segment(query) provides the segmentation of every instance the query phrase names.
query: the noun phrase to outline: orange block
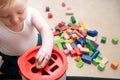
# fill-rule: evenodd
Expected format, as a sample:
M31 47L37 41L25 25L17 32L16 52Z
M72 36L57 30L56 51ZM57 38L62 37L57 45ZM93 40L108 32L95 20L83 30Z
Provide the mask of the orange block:
M86 28L85 24L81 21L80 20L79 24L81 28L86 29Z
M73 39L69 39L70 44L71 43L74 43L76 41Z
M120 64L116 61L115 61L111 63L111 67L114 69L118 69L117 68L119 65Z
M80 56L75 56L74 60L78 62L82 59L81 58Z

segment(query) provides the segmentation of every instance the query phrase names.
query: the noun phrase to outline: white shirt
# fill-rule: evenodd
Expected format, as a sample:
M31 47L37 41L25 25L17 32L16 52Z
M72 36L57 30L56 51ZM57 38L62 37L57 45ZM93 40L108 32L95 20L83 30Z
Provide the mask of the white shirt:
M33 25L32 26L31 18L31 14L32 8L28 7L27 12L27 16L24 22L24 26L21 32L15 32L6 27L1 21L0 24L0 51L5 54L7 55L16 56L23 54L25 51L37 45L37 41L38 37L37 34L38 34Z

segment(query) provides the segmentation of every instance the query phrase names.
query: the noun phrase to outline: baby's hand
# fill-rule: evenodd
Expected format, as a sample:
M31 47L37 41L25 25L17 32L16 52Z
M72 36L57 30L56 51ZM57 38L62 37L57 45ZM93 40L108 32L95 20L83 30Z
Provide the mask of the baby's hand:
M48 62L51 56L51 52L53 52L51 50L47 50L46 48L41 47L36 56L36 58L39 64L40 63L41 63L40 67L41 65L41 68L45 67L45 66Z

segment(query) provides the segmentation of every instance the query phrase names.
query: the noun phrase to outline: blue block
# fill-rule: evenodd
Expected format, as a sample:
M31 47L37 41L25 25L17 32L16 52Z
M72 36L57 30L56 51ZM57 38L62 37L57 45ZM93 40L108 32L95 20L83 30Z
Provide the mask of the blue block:
M85 43L84 42L82 39L76 39L77 44L81 44L83 47Z
M96 58L100 52L99 50L95 50L91 56L92 59Z
M81 59L86 63L91 64L92 60L93 59L89 56L84 54L81 56Z
M71 44L72 48L74 48L78 45L75 43L73 43Z
M87 34L93 37L97 36L98 32L99 31L93 30L94 31L89 30L88 29Z

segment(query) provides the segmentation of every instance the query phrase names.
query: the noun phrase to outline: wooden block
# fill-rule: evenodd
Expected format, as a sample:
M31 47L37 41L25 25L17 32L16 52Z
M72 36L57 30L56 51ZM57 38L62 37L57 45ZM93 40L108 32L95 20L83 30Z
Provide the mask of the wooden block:
M69 55L69 50L65 49L64 48L63 52L65 55Z
M104 57L103 58L100 62L100 63L107 64L108 62L108 58Z
M77 62L79 62L81 59L81 57L79 56L75 56L74 60Z
M53 14L52 13L48 13L48 18L50 18L48 19L53 18Z
M114 69L117 69L119 65L120 64L116 61L114 61L111 63L111 67Z
M93 59L89 56L84 54L81 56L81 59L86 63L91 64L92 60Z
M100 63L98 66L98 69L101 71L103 71L105 68L106 67L105 64Z
M36 60L36 68L38 69L42 68L41 65L41 63Z
M64 34L64 39L70 39L70 37L66 32L62 33Z
M82 53L78 47L75 47L74 50L76 51L77 55L77 56L81 56L82 54Z
M73 10L67 10L66 13L66 15L73 15L74 14Z
M78 63L77 61L77 67L79 68L83 67L84 63L81 59Z
M81 28L86 29L86 28L85 24L81 21L80 20L79 24Z
M69 41L71 44L75 42L75 40L73 39L69 39Z
M70 53L71 57L76 56L76 51L74 50L70 50Z
M80 50L82 51L80 52L87 53L89 54L90 50L87 48L81 48Z
M86 38L94 42L97 40L97 37L92 37L88 35L87 34Z
M65 44L68 50L73 50L73 49L70 43L67 43Z

